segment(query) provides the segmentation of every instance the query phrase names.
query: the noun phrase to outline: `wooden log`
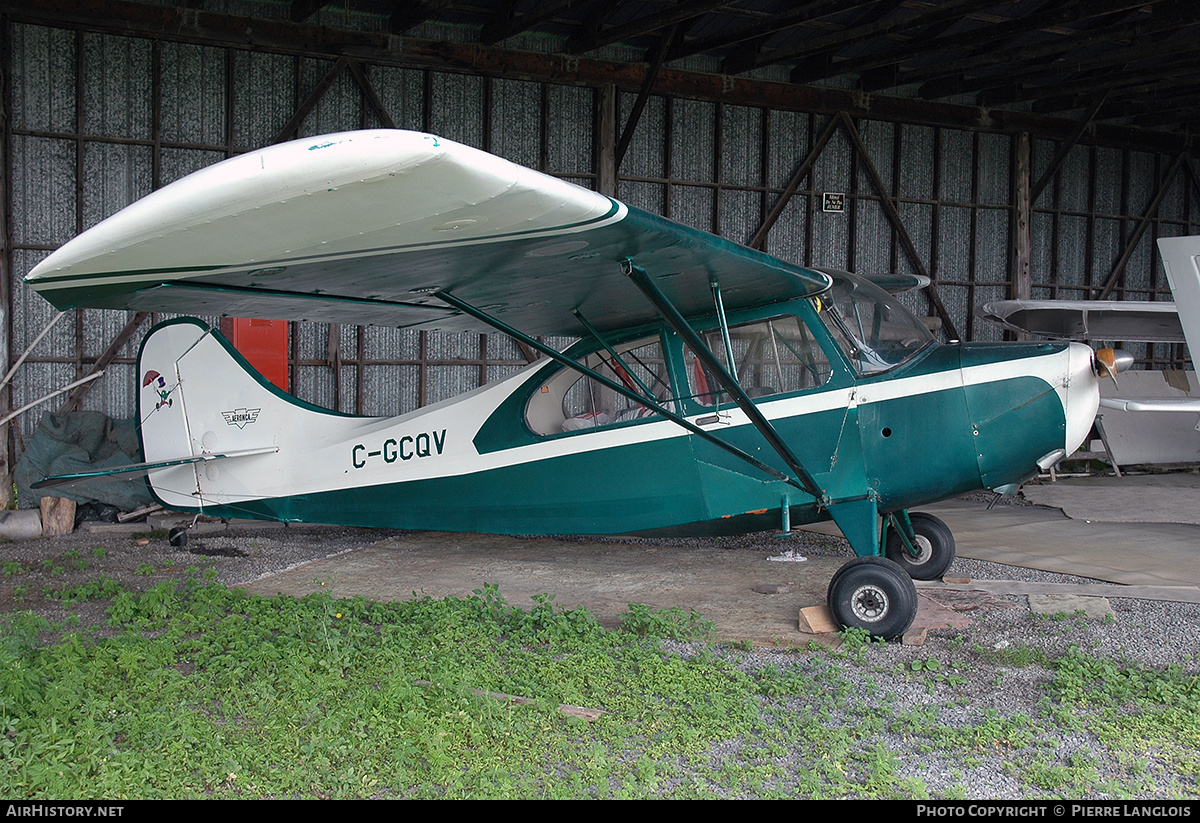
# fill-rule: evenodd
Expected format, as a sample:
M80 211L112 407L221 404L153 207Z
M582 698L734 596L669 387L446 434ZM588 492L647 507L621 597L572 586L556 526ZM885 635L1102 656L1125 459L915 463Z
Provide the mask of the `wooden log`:
M57 497L41 497L40 504L43 536L49 537L70 535L73 531L76 509L75 501L67 498Z

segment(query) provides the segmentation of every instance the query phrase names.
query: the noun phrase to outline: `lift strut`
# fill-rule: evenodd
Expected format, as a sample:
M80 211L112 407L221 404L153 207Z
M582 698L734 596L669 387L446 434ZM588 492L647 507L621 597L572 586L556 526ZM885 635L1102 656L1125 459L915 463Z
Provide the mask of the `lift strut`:
M803 488L792 478L736 447L727 443L649 398L625 386L566 356L536 339L506 324L497 318L447 292L437 291L434 296L464 313L537 350L553 360L586 376L726 451L776 479L797 487Z
M793 452L743 389L737 379L727 371L703 340L691 327L643 268L634 263L630 257L622 261L622 271L643 293L663 318L691 349L695 355L717 380L772 448L776 452L799 481L799 486L819 500L824 499L824 494Z

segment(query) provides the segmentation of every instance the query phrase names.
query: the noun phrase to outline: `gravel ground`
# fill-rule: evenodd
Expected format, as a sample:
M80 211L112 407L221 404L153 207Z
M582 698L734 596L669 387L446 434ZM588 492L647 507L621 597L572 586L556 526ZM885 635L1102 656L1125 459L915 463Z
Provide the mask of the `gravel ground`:
M271 526L251 528L204 534L191 534L186 547L173 548L163 534L151 532L87 532L79 528L70 536L7 542L0 545L0 614L15 611L31 611L55 621L69 614L58 601L44 596L45 588L59 589L109 577L134 590L145 590L171 577L185 577L197 570L215 570L216 581L228 586L243 584L319 558L332 556L397 535L396 531L314 526ZM84 626L104 621L103 608L86 603L74 611Z
M1059 656L1074 646L1094 656L1160 668L1173 664L1200 675L1200 605L1111 598L1113 620L1033 618L1024 597L1007 597L973 614L973 624L967 629L931 631L925 645L870 644L857 656L837 658L837 665L851 668L854 693L835 709L832 724L854 716L858 706L875 706L883 695L896 713L935 707L943 723L968 726L985 722L990 714L1039 718L1049 672L1038 666L1008 666L987 662L970 650L1025 646ZM55 621L68 615L58 602L43 595L43 589L75 585L107 575L134 589L146 589L168 578L213 568L217 581L231 586L398 535L394 531L320 527L270 527L192 536L186 548L172 548L161 534L142 544L127 534L91 534L79 531L69 537L12 542L0 545L0 613L31 610ZM1047 795L1045 790L1019 783L1004 766L1014 752L983 753L972 766L931 755L907 735L878 737L935 796L949 796L966 786L970 798L1023 798ZM1085 583L1103 582L958 558L948 574L972 578ZM724 650L742 668L804 666L817 670L830 664L828 655L729 649ZM1102 751L1090 734L1059 735L1054 729L1044 729L1038 751L1066 764L1074 754ZM1144 792L1138 797L1167 799L1200 795L1195 778L1156 773L1152 752ZM804 553L844 556L852 554L843 540L806 534L795 547ZM768 535L722 538L721 547L777 553L779 543ZM1112 777L1130 785L1129 765L1097 756L1098 785ZM87 603L71 608L84 625L104 622L103 606ZM825 695L791 697L787 704L800 713L830 704ZM953 685L914 673L914 662L923 667L936 660L941 673L955 672ZM1093 797L1107 797L1099 788Z

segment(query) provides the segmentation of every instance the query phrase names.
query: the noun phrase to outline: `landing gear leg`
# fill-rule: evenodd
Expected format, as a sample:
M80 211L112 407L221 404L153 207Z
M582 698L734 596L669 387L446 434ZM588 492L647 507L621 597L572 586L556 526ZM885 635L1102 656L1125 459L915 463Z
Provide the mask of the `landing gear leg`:
M835 621L844 627L863 629L874 637L892 639L903 634L915 620L918 606L916 587L908 573L895 562L879 555L880 547L879 514L874 498L866 498L830 506L830 513L858 556L842 566L831 580L827 595L828 606Z
M909 514L905 509L886 515L885 519L887 528L884 551L885 557L894 561L915 580L933 580L941 578L955 558L956 548L952 533L945 523L933 515L917 512Z

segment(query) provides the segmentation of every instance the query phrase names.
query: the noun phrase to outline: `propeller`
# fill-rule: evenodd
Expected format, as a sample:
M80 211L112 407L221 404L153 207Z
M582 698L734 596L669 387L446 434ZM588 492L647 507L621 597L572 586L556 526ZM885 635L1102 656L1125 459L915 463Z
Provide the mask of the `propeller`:
M1114 387L1118 386L1116 375L1120 372L1128 370L1134 363L1134 356L1126 350L1111 348L1098 349L1095 354L1095 360L1098 375L1111 377L1114 382Z

